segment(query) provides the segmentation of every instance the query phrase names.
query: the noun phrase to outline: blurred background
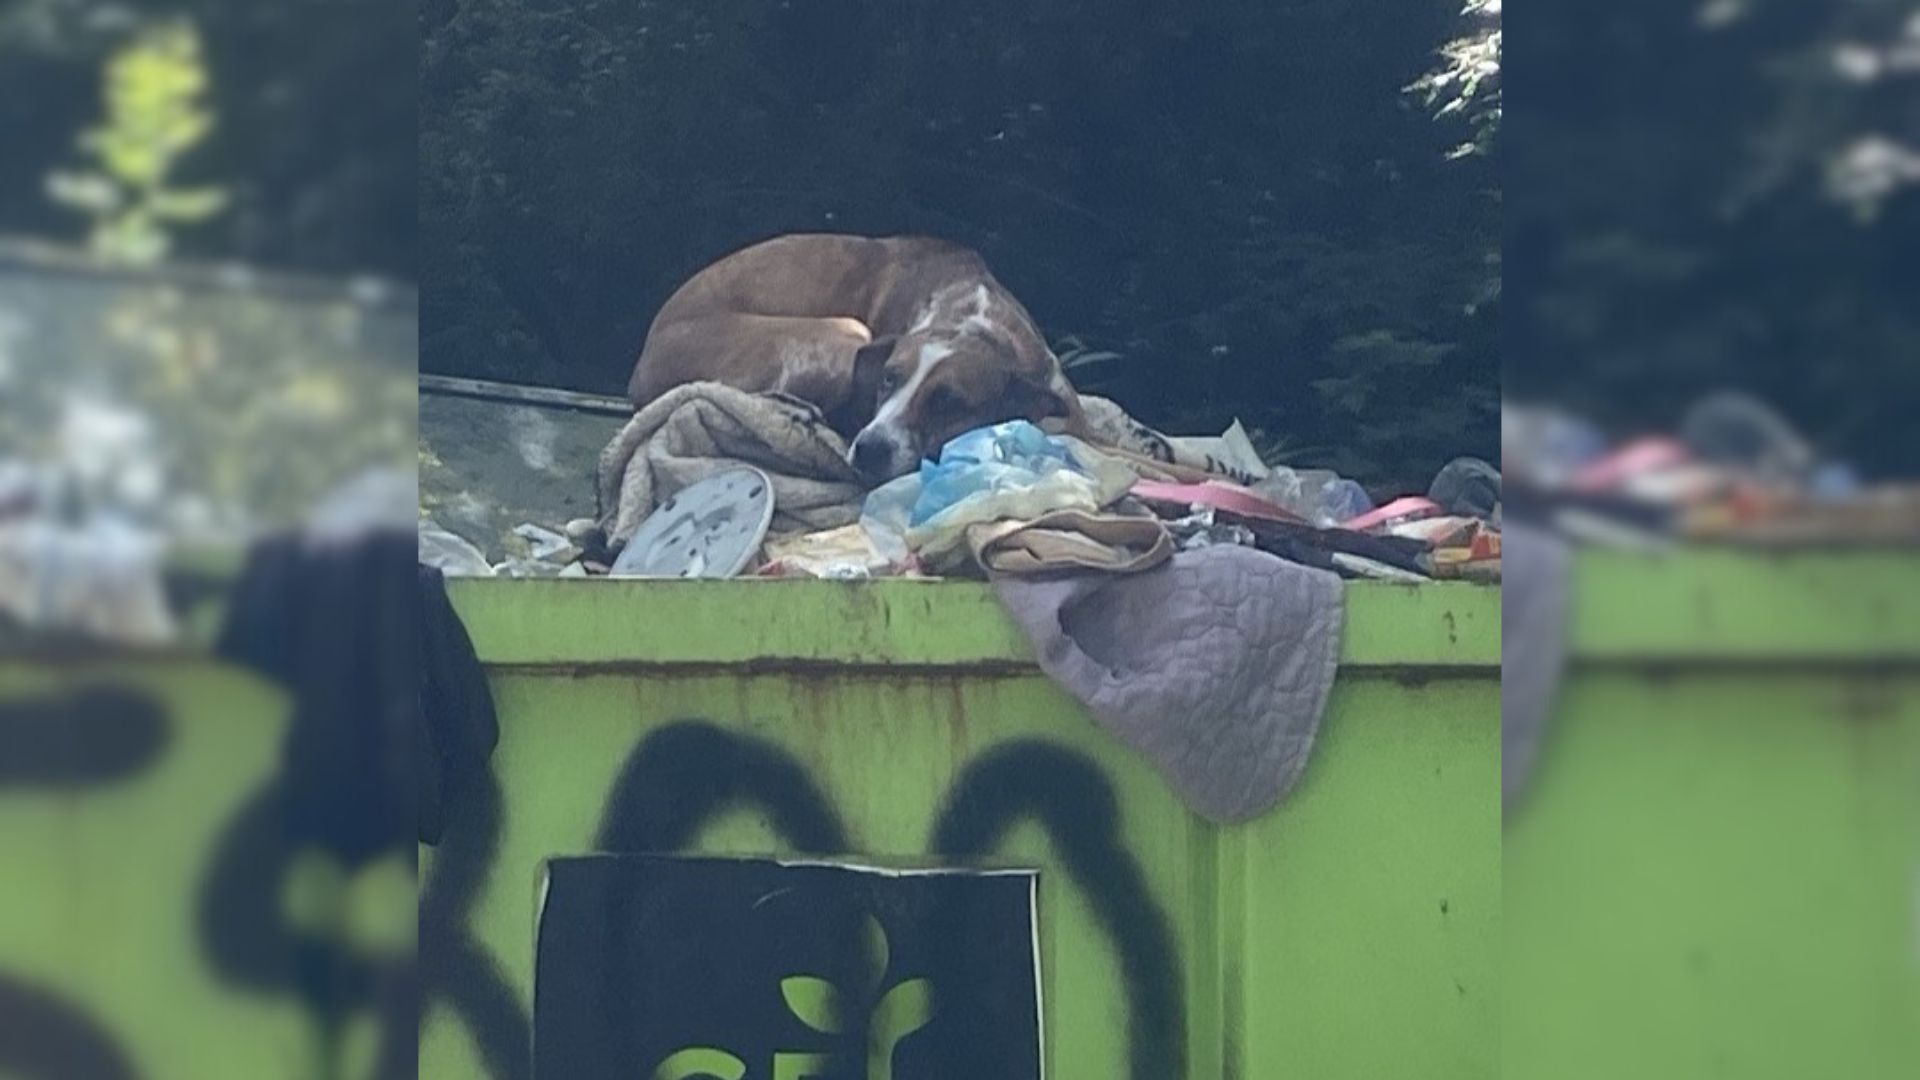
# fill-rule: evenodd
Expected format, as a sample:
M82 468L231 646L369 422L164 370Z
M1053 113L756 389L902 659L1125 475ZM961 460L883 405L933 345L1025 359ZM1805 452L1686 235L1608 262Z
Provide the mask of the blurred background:
M371 467L411 470L417 325L413 285L413 54L409 12L386 2L273 5L14 0L0 17L0 335L0 515L8 524L0 571L17 595L0 609L18 622L108 618L74 610L58 616L52 583L76 577L89 558L59 559L59 548L95 545L99 570L150 560L159 547L238 550L263 531L301 523L322 497ZM42 595L32 605L17 594L31 576ZM128 614L151 637L157 617Z
M0 867L0 1074L9 1080L412 1076L414 889L410 759L380 735L406 729L415 695L411 608L417 327L414 270L415 11L409 2L11 0L0 5Z
M1900 1077L1920 1071L1920 512L1914 481L1920 470L1920 276L1920 6L1909 0L1625 0L1604 4L1547 1L1519 5L1509 21L1499 148L1505 176L1503 441L1507 526L1503 593L1504 967L1503 1071L1512 1077Z
M1634 0L1589 5L1563 1L1522 6L1503 77L1515 96L1500 133L1506 188L1503 255L1508 275L1503 386L1508 398L1556 401L1617 432L1672 429L1697 397L1726 387L1755 391L1825 451L1879 477L1920 475L1920 304L1915 304L1915 245L1920 229L1920 7L1907 0L1825 0L1813 4L1754 0Z
M201 109L210 122L170 163L173 185L218 187L224 194L217 213L198 213L172 230L172 249L183 258L231 260L327 275L375 274L408 282L414 277L415 7L386 0L314 0L266 5L210 0L11 0L0 12L5 65L0 70L0 121L9 150L0 163L0 232L81 241L88 233L70 203L47 197L52 173L83 170L90 160L76 139L105 120L102 74L110 58L166 26L186 28L197 41Z

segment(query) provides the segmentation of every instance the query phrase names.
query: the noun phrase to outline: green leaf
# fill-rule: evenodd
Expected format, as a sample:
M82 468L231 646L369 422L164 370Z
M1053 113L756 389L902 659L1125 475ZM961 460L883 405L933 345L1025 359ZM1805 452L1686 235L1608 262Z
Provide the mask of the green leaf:
M653 1080L744 1080L748 1071L746 1064L733 1054L713 1048L694 1047L677 1051L659 1064L653 1075Z
M55 172L46 177L48 195L57 202L97 215L111 213L121 205L120 191L109 178L95 173L77 173Z
M165 220L191 222L203 221L219 213L227 205L226 193L216 188L196 188L192 189L178 189L155 192L149 200L149 208L156 216Z
M893 1052L898 1043L930 1023L935 1005L932 985L929 979L920 978L903 982L889 990L876 1007L870 1028L867 1077L871 1080L891 1080Z
M782 994L790 1011L807 1026L822 1033L837 1034L844 1030L846 1010L839 990L826 980L814 976L798 975L785 978L781 983Z
M875 1009L873 1027L877 1038L882 1032L895 1041L926 1025L931 1020L934 1009L934 998L932 982L924 977L902 982L889 990Z
M157 182L164 173L167 162L159 147L153 142L117 128L103 133L95 142L95 148L109 173L126 184L137 187Z

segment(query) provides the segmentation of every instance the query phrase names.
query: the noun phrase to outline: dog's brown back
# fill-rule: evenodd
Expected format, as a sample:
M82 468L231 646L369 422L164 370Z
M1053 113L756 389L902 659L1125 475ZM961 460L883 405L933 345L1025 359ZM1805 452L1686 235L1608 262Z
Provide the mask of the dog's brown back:
M780 373L777 358L805 353L810 343L830 353L904 333L925 301L945 287L981 280L999 288L979 256L964 247L929 237L873 238L833 234L791 234L762 242L722 258L694 275L669 298L655 318L627 390L638 406L685 382L707 379L755 391L773 389ZM852 341L846 320L855 320L866 330L865 341ZM840 403L799 395L830 411ZM801 320L824 320L813 326Z
M655 319L629 385L628 396L641 407L681 384L711 380L753 393L780 392L811 402L849 439L867 429L890 378L913 397L924 388L912 374L937 362L913 357L942 357L941 379L949 383L940 399L960 402L923 423L911 401L891 402L886 440L876 433L862 444L876 470L895 473L958 421L1078 414L1078 404L1030 314L998 283L976 252L927 237L870 238L829 234L796 234L768 240L727 256L696 274L669 298Z

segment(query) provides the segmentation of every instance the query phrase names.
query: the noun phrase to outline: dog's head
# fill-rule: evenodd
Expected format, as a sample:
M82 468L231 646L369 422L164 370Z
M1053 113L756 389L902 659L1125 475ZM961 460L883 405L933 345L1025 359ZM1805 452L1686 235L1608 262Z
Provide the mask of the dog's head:
M852 441L848 460L869 482L877 484L908 473L954 437L973 429L1020 418L1036 423L1057 417L1066 431L1077 432L1083 423L1079 401L1055 356L1043 345L1023 350L1013 338L974 326L958 330L923 328L894 339L878 340L861 350L856 363L857 383L876 403L873 417Z

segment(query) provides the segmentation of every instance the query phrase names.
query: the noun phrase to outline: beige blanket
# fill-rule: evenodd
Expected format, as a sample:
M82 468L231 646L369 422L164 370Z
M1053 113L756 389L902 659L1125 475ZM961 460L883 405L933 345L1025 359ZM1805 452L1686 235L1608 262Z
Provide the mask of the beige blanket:
M611 546L619 548L658 505L684 488L724 468L742 463L762 469L773 481L776 510L772 528L777 533L837 528L857 521L865 489L846 459L846 445L810 405L786 397L750 394L717 384L698 383L678 387L642 409L601 453L598 469L599 522Z
M809 404L784 396L751 394L710 382L680 386L642 409L601 453L598 468L599 524L611 547L618 550L657 506L687 486L726 467L743 463L762 469L773 480L775 500L774 534L838 528L858 521L866 489L846 460L846 444ZM1149 479L1184 480L1213 475L1244 479L1245 455L1233 455L1228 439L1173 439L1136 422L1110 400L1082 396L1094 445L1123 457Z

